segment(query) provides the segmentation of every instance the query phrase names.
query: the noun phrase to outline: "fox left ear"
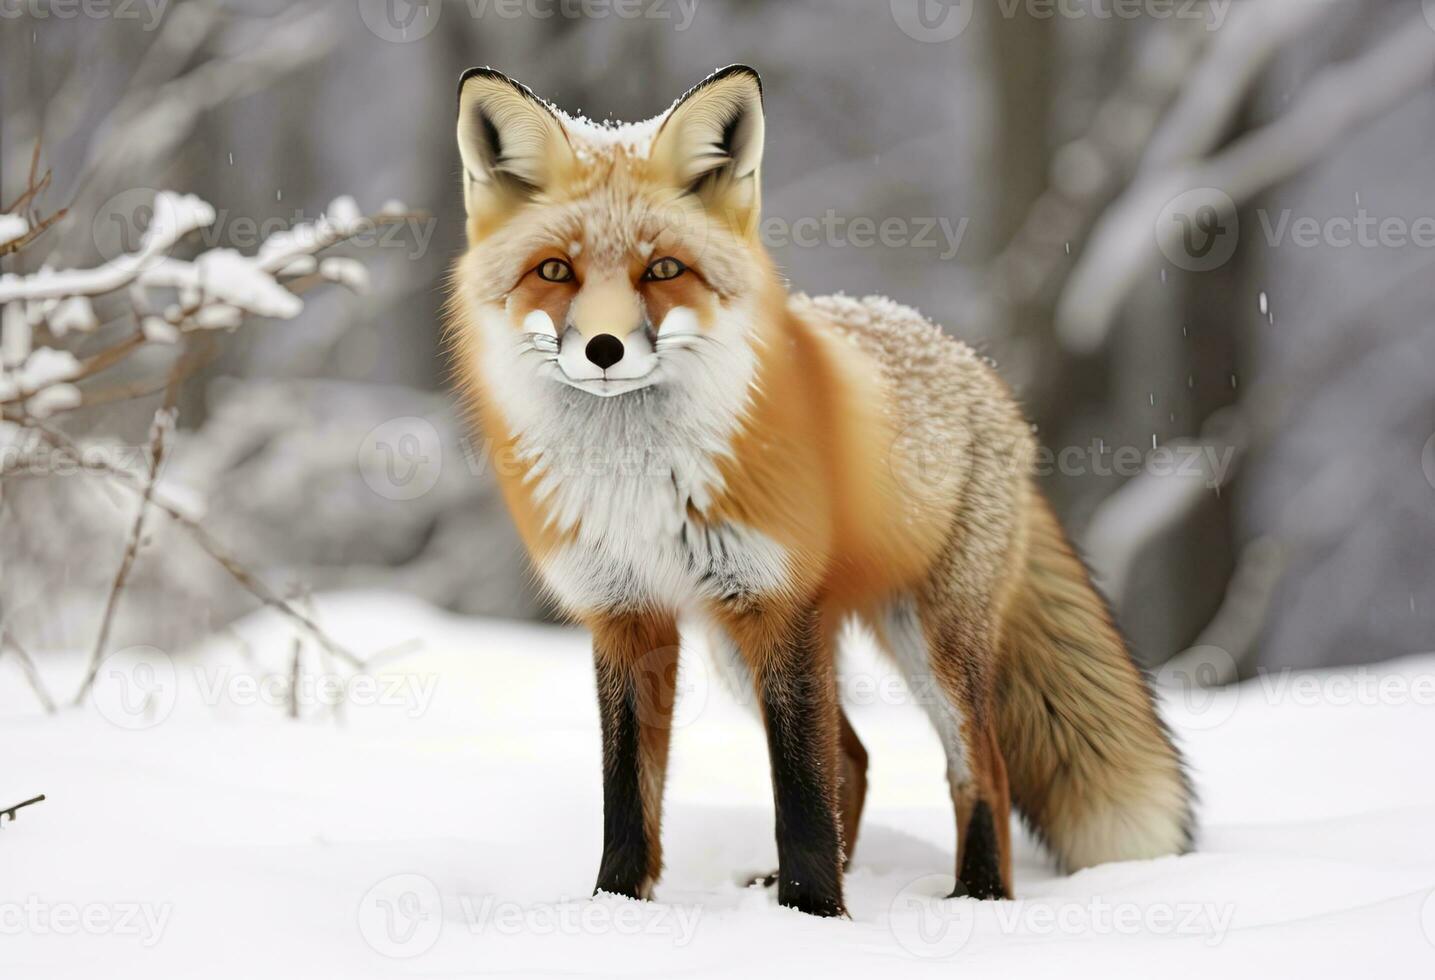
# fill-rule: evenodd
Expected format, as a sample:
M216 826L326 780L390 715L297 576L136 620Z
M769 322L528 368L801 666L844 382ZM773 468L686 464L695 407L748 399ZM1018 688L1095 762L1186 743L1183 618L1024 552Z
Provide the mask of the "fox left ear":
M681 97L668 112L654 140L651 159L678 188L700 197L709 209L748 229L755 226L760 207L760 169L764 144L764 121L761 82L755 69L734 64L711 75Z
M557 115L526 87L491 68L472 68L460 79L457 139L465 171L464 182L465 201L470 219L489 219L553 187L573 164L574 156L567 134Z

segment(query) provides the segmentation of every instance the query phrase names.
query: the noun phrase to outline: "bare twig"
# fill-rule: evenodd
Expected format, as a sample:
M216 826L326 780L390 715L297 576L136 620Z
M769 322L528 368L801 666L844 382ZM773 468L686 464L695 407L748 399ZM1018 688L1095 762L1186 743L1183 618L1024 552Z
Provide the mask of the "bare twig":
M289 718L297 720L299 717L299 690L301 671L302 639L297 636L293 640L289 688Z
M146 380L107 388L86 390L79 405L89 407L148 396L167 389L172 384L186 380L212 363L219 352L219 347L210 336L201 335L194 344L173 363L171 377L161 381Z
M10 822L14 822L16 818L17 812L21 809L46 800L45 794L41 794L34 797L4 809L0 811L0 826L3 826L5 817L9 818Z
M37 181L37 176L42 144L42 140L37 137L33 146L27 179L26 188L14 201L7 205L0 205L0 213L12 213L17 211L35 198L49 183L51 179L51 174L48 170L43 177Z
M38 137L33 147L25 190L10 204L0 204L0 214L16 214L26 210L27 229L21 236L0 243L0 257L19 252L66 216L68 209L62 209L43 218L34 213L33 206L38 197L51 185L52 172L47 169L43 175L38 174L42 142Z
M151 429L149 469L141 493L141 500L130 531L125 551L110 590L92 651L86 676L74 700L75 705L82 704L92 687L99 670L121 595L137 558L143 538L146 519L165 453L167 434L172 430L174 422L173 408L167 405L156 413Z
M0 245L0 256L15 253L26 247L46 231L64 218L68 213L68 209L63 208L58 211L32 224L27 232L18 238L11 240Z
M362 670L367 667L364 660L332 639L313 619L285 600L222 548L203 526L159 494L152 494L150 504L186 530L197 545L241 586L264 605L277 611L303 628L327 651L356 669ZM137 494L143 493L143 484L133 473L100 460L82 457L76 444L57 430L30 419L29 426L53 445L74 452L81 469L113 478L116 482Z

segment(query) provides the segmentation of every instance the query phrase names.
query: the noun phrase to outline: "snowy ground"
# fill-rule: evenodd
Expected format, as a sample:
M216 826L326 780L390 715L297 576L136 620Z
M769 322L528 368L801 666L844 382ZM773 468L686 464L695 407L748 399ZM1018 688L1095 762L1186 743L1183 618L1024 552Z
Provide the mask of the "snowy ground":
M569 630L458 619L393 595L326 596L318 610L342 641L363 652L390 651L374 685L351 687L336 719L323 688L301 684L301 722L286 718L292 632L268 615L241 624L236 636L175 658L132 650L106 662L92 706L41 717L10 655L0 660L0 807L44 792L48 796L0 828L0 974L7 978L488 976L991 976L1336 977L1435 976L1435 657L1405 660L1365 674L1265 678L1215 696L1167 702L1203 795L1201 848L1190 857L1103 867L1059 878L1025 837L1017 848L1017 902L937 901L950 886L953 830L937 742L884 668L859 654L847 668L854 722L872 754L871 795L847 890L852 921L815 920L778 907L771 892L740 887L739 878L775 864L765 749L757 723L689 656L667 795L666 874L654 904L588 898L600 850L599 742L585 637ZM81 664L48 659L44 673L55 691L73 691ZM305 677L323 669L311 650Z

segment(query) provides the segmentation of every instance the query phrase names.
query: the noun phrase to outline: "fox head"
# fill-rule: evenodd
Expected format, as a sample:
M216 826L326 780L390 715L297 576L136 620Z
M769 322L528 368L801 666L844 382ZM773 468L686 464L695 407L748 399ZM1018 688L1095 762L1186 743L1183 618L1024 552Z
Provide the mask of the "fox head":
M643 123L605 126L566 115L503 74L488 68L469 69L460 82L457 136L462 163L469 249L456 268L456 345L461 365L510 416L541 412L557 404L595 409L600 400L703 400L735 410L752 380L759 313L781 287L757 235L764 128L761 83L753 69L736 65L715 73L682 96L663 115Z

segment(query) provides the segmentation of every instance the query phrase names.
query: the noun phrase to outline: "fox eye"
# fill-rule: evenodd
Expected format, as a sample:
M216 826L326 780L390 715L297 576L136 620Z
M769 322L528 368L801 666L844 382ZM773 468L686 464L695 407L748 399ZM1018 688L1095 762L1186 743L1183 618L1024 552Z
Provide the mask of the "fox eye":
M644 279L651 281L662 281L674 279L686 271L686 266L676 258L670 257L665 257L657 260L649 265L644 274Z
M558 283L570 281L575 277L572 267L567 262L560 259L548 259L539 264L536 271L539 277L546 281Z

